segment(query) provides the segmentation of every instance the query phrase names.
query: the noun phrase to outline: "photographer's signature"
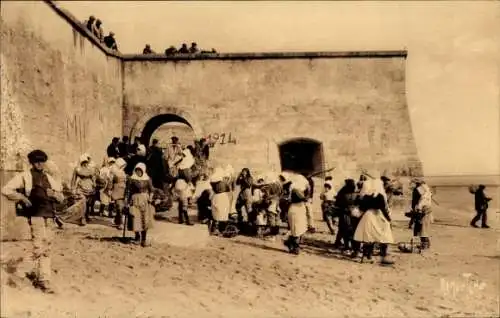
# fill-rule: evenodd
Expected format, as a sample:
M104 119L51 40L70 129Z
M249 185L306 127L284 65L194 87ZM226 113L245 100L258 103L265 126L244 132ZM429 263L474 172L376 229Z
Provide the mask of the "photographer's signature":
M480 292L486 288L487 284L474 278L471 273L463 273L461 276L462 279L450 281L441 277L440 284L440 288L443 293L448 296L455 297L462 295L467 295L469 296L474 294Z

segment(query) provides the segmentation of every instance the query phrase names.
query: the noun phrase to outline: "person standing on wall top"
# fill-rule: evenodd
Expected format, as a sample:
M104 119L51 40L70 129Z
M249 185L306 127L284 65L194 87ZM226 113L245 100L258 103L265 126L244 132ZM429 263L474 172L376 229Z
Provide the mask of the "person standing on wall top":
M188 48L186 43L183 43L181 47L178 51L177 53L184 54L189 54L190 52Z
M171 46L165 50L165 55L170 56L171 56L177 53L177 49L173 46Z
M27 273L27 277L32 281L34 286L47 293L55 293L50 285L51 267L50 257L52 241L53 218L55 211L54 202L60 203L64 201L64 197L62 193L62 185L45 171L45 164L48 158L47 154L41 150L34 150L27 155L32 168L27 171L19 173L2 188L2 194L10 200L18 202L23 207L24 215L27 219L30 229L33 245L32 253L33 253L34 268L32 272Z
M192 44L191 42L191 47L189 49L189 53L194 54L199 52L199 50L197 46L197 43L193 42Z
M120 157L119 154L120 154L119 147L119 139L118 137L114 137L112 140L111 144L107 147L107 156L110 158L114 158L116 159Z
M110 49L116 51L118 51L118 47L115 39L114 36L115 35L114 32L110 32L108 36L104 37L103 40L106 46Z
M143 54L155 54L155 53L151 48L150 44L146 44L145 48L143 50Z
M91 15L88 20L84 21L84 24L87 29L92 33L93 31L93 29L95 21L95 16Z
M104 35L102 27L102 21L99 19L97 19L93 28L92 27L92 31L96 38L101 42L103 42L104 38Z
M492 199L485 194L486 186L481 184L478 188L474 193L475 197L475 203L476 215L473 219L470 224L473 227L479 227L475 224L480 220L482 221L482 228L490 228L487 224L487 215L488 203Z

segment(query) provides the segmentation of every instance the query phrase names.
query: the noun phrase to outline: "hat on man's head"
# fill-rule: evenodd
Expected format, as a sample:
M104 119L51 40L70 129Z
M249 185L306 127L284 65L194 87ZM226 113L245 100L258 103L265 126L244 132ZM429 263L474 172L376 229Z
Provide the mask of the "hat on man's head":
M424 177L413 177L411 180L412 182L416 184L420 184L425 183L424 179L422 178Z
M30 152L27 157L31 165L32 164L38 163L42 162L46 162L48 160L48 156L47 155L44 151L40 150L37 149Z

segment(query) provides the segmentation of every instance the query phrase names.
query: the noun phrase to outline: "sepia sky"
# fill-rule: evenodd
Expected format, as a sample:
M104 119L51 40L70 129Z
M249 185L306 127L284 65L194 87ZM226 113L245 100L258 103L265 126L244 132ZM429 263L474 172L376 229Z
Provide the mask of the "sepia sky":
M407 96L418 150L426 175L471 174L500 174L500 2L402 1L379 2L375 1L330 2L298 1L232 1L179 2L141 1L82 1L58 2L79 19L85 19L91 14L102 19L105 32L114 31L121 51L125 53L142 52L145 43L151 44L154 50L161 52L169 46L196 41L201 49L215 48L220 52L388 50L407 49L409 53L407 65Z

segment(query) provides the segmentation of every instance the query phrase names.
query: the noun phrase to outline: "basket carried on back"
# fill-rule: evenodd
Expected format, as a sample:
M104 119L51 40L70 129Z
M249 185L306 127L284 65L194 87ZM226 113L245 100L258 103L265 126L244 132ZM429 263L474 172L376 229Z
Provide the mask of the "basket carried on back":
M477 192L478 188L478 186L476 185L470 185L468 189L469 189L469 191L471 194L475 194Z

